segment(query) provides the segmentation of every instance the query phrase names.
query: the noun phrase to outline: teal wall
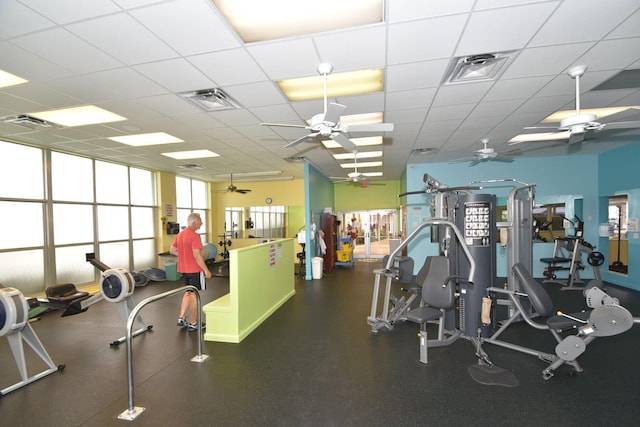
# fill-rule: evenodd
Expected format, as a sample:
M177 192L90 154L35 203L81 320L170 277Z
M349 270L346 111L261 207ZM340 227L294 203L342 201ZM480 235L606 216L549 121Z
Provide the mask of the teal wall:
M606 208L609 196L620 194L628 194L628 218L640 218L640 174L637 169L640 158L640 144L637 143L626 147L601 154L598 158L598 166L599 174L598 191L600 198L600 222L605 222L608 216ZM628 249L629 269L626 277L611 273L603 272L603 280L616 284L640 290L640 237L638 232L630 232L628 236ZM608 247L606 238L599 238L599 247ZM606 260L610 263L611 255L606 251Z
M474 181L511 178L527 183L536 183L536 203L565 202L567 206L566 216L571 219L576 213L585 221L584 239L597 246L596 250L603 252L609 263L608 240L598 238L598 225L606 220L606 204L608 195L624 193L629 194L629 214L631 218L640 217L640 175L636 171L636 162L640 157L640 144L634 144L600 155L580 155L516 159L512 162L487 161L471 167L469 163L436 163L407 165L406 174L407 191L423 190L423 175L427 173L442 183L451 186L464 186ZM622 286L640 289L638 266L640 259L638 238L630 240L629 267L628 277L603 273L603 279ZM430 217L428 195L413 195L407 197L407 233L411 232L421 219ZM438 252L438 246L430 242L430 237L426 231L409 245L409 255L418 260ZM533 275L541 278L544 267L538 258L551 256L553 252L553 243L535 243L533 255ZM485 188L473 192L496 194L499 200L505 200L512 187L480 184ZM502 277L506 276L506 251L498 246L497 274ZM593 271L588 267L580 276L587 279L593 277ZM573 229L568 229L566 233L572 233ZM415 262L419 267L422 262Z
M311 165L306 162L304 171L305 175L305 227L307 247L306 248L306 279L311 281L312 277L311 259L316 256L316 240L314 235L312 240L312 231L315 225L316 232L321 229L321 221L322 213L325 208L329 207L333 208L335 204L334 191L334 183Z

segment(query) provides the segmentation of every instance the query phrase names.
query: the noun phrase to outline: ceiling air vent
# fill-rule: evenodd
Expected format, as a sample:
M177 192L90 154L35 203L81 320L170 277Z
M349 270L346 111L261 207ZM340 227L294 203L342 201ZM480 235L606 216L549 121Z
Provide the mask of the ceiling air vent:
M26 127L31 129L44 128L59 128L61 127L45 120L40 119L35 117L24 114L18 114L20 115L15 115L4 117L0 120L1 122L6 123L14 124Z
M179 95L181 96L204 111L217 111L242 108L239 104L224 92L220 89L216 88L206 89L181 93Z
M412 150L410 154L413 155L427 155L435 153L437 149L433 147L426 147L424 148L417 148Z
M498 73L505 70L507 65L512 59L512 52L502 52L498 53L489 53L465 56L454 58L450 65L443 84L453 84L493 80L498 76Z
M205 169L205 167L201 165L195 164L184 164L176 166L181 169L194 170L201 170Z

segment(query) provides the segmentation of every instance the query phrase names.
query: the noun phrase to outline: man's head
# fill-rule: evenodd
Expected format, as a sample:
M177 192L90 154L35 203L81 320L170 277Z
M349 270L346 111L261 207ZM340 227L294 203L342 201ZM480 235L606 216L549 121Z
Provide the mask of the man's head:
M192 230L196 230L200 228L202 224L202 221L199 213L190 213L187 219L188 227L192 229Z

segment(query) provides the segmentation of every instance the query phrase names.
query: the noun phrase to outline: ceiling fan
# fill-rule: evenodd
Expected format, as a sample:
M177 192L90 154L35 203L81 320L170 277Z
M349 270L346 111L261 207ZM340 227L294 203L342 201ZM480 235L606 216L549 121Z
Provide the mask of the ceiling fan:
M331 177L334 183L347 182L354 184L360 184L361 187L368 187L371 185L386 185L383 183L373 183L369 181L367 174L359 172L357 168L357 151L355 150L353 151L354 159L354 171L349 173L346 178L344 177Z
M344 125L340 123L341 114L348 108L344 105L332 102L328 104L327 97L327 76L333 70L332 64L322 63L317 66L318 71L324 78L324 112L314 115L310 121L311 124L306 126L280 123L261 123L261 125L266 126L293 127L307 129L310 133L285 145L284 148L292 147L298 144L317 137L324 138L329 138L335 141L345 149L350 151L355 149L356 145L347 137L347 134L362 132L389 132L393 130L394 125L390 123L370 124L360 124Z
M474 151L472 157L454 160L452 163L461 162L472 161L470 166L474 166L479 163L485 161L493 160L498 161L510 162L514 160L513 157L515 154L520 152L521 150L517 149L513 149L506 152L500 153L496 152L494 148L488 147L489 139L484 137L481 141L483 148Z
M568 138L568 144L573 144L582 142L588 132L601 130L606 127L608 129L617 129L632 128L640 126L640 122L627 121L623 122L613 122L601 123L596 121L597 117L595 114L581 112L580 105L580 79L584 74L587 69L587 65L578 65L571 68L567 71L568 75L575 80L575 90L576 94L575 109L575 115L561 120L559 128L539 126L526 127L525 129L555 129L556 132L548 134L540 134L540 139L529 139L533 141L557 140L560 133L565 133L561 139ZM531 134L535 137L536 134ZM513 142L518 143L519 141Z
M230 174L230 184L223 190L221 192L229 193L230 192L234 192L242 194L245 194L252 191L249 189L241 189L236 187L233 183L233 174Z

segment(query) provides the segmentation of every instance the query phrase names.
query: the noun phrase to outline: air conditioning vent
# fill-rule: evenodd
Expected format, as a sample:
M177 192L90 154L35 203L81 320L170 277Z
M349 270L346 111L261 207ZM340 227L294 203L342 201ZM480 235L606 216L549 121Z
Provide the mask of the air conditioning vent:
M504 71L513 58L513 51L508 52L488 53L464 56L454 58L449 67L448 71L442 84L454 84L493 80L497 78L498 74Z
M206 89L182 93L178 94L204 111L216 111L242 108L237 102L220 89L216 88L209 89Z
M60 128L60 126L50 122L25 114L18 114L20 115L15 115L4 117L0 119L3 123L7 123L14 124L26 127L31 129L44 128L48 128L52 129L56 128Z
M205 167L201 165L195 164L184 164L176 166L181 169L194 170L201 170L205 169Z

